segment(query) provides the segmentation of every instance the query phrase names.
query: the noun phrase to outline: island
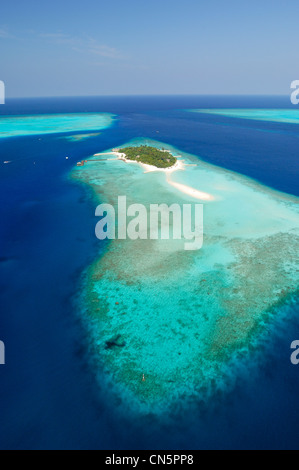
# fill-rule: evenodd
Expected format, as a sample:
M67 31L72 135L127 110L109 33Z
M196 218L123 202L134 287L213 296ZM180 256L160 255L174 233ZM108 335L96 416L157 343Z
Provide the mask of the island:
M178 159L172 155L168 150L164 149L160 149L146 145L142 145L137 147L129 147L118 149L118 153L124 154L126 159L149 165L154 166L158 168L169 168L175 165Z
M204 203L204 247L200 250L184 251L185 239L177 240L171 234L168 240L145 238L117 238L99 248L99 252L82 277L82 300L78 305L90 338L90 353L101 388L107 395L116 409L149 419L174 415L175 410L194 409L201 403L212 403L216 396L224 399L226 391L234 390L242 370L249 373L263 359L260 348L276 328L283 328L292 311L293 301L298 291L299 274L295 260L298 253L299 234L298 223L298 198L278 192L244 176L205 162L198 157L184 152L184 170L179 173L168 168L154 169L150 174L138 167L143 163L123 163L120 159L120 149L109 150L91 159L83 166L72 169L72 177L94 192L95 204L108 203L115 207L115 221L128 211L121 212L118 203L119 195L126 196L129 203L138 203L150 209L150 204L183 205L201 198ZM150 154L157 149L169 148L174 157L182 152L161 142L140 138L121 145L125 154L135 158L145 150ZM163 156L169 158L170 154L164 151ZM178 158L177 165L183 160Z
M205 201L211 201L215 199L211 194L198 190L192 187L178 182L172 181L171 174L176 171L185 170L185 166L184 161L180 160L179 161L180 155L176 157L172 155L171 151L163 148L159 149L148 145L139 145L135 146L130 146L122 148L114 148L110 151L102 153L97 153L92 157L99 157L113 155L126 163L131 162L140 164L146 171L143 173L162 172L166 173L167 177L166 179L168 184L174 187L179 191L193 198ZM88 163L102 162L112 160L110 159L100 160L93 158L88 160L78 162L76 166L81 167ZM198 166L194 163L187 166Z

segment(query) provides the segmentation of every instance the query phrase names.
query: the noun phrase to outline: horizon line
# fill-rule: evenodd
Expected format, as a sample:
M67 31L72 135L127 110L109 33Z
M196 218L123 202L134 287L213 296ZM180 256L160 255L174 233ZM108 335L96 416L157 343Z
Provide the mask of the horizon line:
M265 94L261 93L237 94L209 94L205 93L201 94L186 93L178 94L163 94L159 93L155 94L153 93L145 94L139 93L141 94L114 94L92 95L60 95L38 96L12 96L10 97L6 96L6 101L11 100L24 99L52 99L75 98L101 98L124 97L289 97L289 94Z

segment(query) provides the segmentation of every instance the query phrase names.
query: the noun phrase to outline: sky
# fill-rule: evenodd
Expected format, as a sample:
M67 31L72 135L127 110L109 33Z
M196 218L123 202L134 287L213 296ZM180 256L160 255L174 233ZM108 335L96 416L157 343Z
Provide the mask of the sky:
M162 0L51 0L8 0L0 5L0 79L6 84L6 97L159 94L289 94L291 81L299 79L298 59L299 51L299 0L290 0L285 3L280 0Z

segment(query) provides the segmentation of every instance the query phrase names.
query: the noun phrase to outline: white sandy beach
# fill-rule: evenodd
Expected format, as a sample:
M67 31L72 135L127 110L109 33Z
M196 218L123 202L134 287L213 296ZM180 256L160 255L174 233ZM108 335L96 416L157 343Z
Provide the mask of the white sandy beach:
M115 155L118 159L128 163L141 165L145 169L145 173L156 172L164 172L167 176L167 180L168 184L172 186L181 192L193 198L204 201L210 201L214 200L214 197L208 193L203 192L186 185L179 183L171 181L171 174L176 171L183 171L187 165L181 160L179 160L180 156L176 156L177 160L175 164L171 167L167 168L158 168L154 166L127 159L125 154L114 151L110 152L100 153L94 155L94 156L107 155Z
M205 201L210 201L214 200L214 197L208 193L203 192L193 188L187 185L185 185L181 183L173 182L171 179L170 175L167 175L167 180L168 184L172 186L181 192L193 198Z
M154 172L158 172L171 173L175 171L182 170L184 170L184 164L182 161L178 160L177 161L172 167L164 168L159 168L155 166L138 162L139 161L127 159L125 154L116 152L112 152L117 158L127 163L136 163L140 165L145 169L145 173ZM178 156L174 158L180 158Z

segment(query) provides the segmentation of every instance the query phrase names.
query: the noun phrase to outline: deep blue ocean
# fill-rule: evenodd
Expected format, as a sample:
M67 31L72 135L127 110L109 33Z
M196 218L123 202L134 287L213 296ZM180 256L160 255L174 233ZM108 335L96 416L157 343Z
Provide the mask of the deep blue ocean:
M146 424L114 413L100 387L87 357L89 339L74 305L80 289L82 274L98 253L99 244L94 235L95 220L93 199L85 188L68 180L67 175L78 160L124 143L135 137L146 137L168 143L187 153L198 155L206 161L251 177L275 189L299 196L299 125L274 123L184 112L190 108L293 108L288 97L135 97L86 98L9 100L6 105L0 107L0 115L94 112L107 112L119 115L114 125L96 137L82 141L72 142L57 135L38 136L0 139L0 338L6 345L6 366L0 366L0 449L270 449L298 449L299 391L299 368L290 363L290 343L299 338L299 309L295 306L289 309L288 320L276 322L257 362L255 375L243 373L234 390L209 404L199 404L197 411L186 412L170 425L147 419ZM4 160L12 160L10 165L2 165Z

